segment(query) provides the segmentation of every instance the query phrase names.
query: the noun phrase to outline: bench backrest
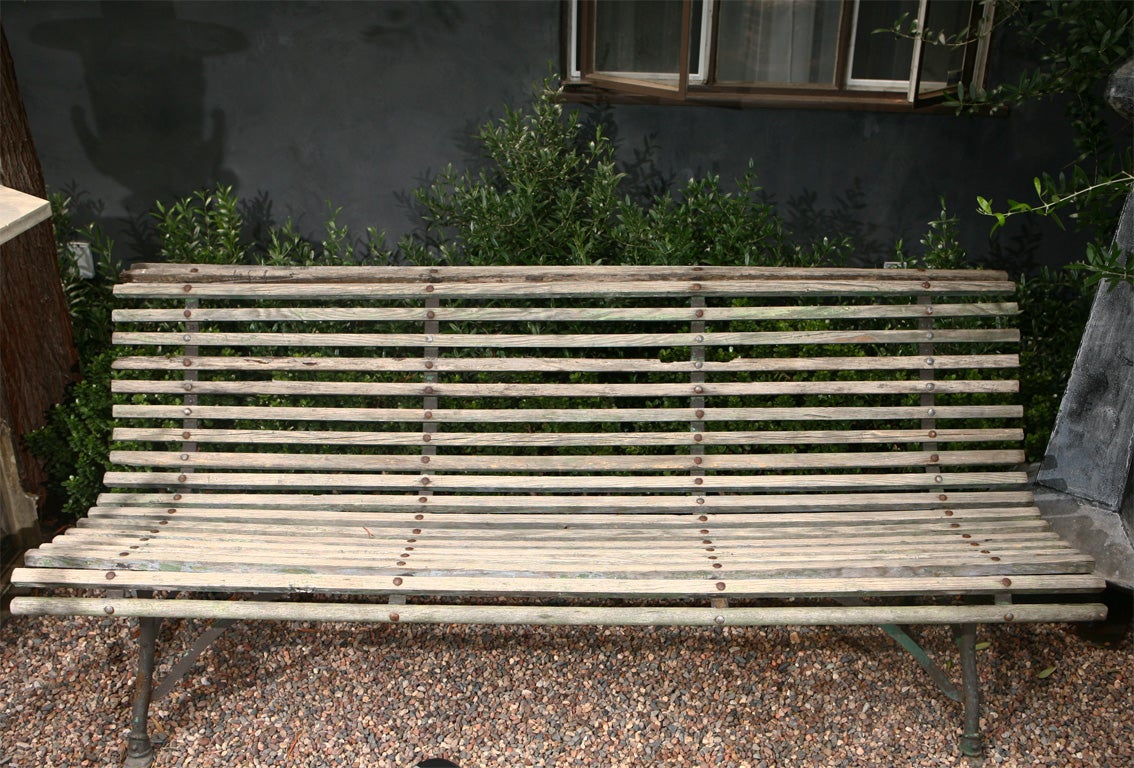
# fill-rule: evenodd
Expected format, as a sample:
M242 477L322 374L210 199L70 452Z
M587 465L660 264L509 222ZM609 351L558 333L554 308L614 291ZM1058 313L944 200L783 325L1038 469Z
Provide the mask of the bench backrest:
M595 512L650 510L740 512L930 509L1027 505L1017 393L1013 286L1002 272L684 267L363 267L283 268L153 264L133 267L115 293L139 304L115 312L115 342L125 348L115 367L117 445L101 502L368 510Z

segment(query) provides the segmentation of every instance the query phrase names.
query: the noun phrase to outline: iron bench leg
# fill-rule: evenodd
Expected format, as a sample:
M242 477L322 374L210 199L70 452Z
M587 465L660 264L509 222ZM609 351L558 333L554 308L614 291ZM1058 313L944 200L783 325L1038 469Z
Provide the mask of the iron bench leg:
M143 617L140 621L140 654L127 750L124 768L148 768L153 760L153 748L148 732L148 712L151 699L156 652L156 638L161 619L157 618Z
M962 673L962 682L964 709L964 725L959 749L965 756L978 757L982 752L982 737L980 731L980 702L979 679L976 661L976 624L962 624L953 626L954 637L959 648Z

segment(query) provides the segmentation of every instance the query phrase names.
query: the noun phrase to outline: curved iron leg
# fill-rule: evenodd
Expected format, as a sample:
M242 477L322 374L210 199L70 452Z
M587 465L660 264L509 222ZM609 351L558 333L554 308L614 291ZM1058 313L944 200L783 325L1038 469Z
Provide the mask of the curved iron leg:
M161 619L144 617L140 619L140 656L126 757L123 768L149 768L153 759L153 748L148 733L148 710L151 698L156 652L156 636Z
M983 745L980 730L980 704L979 677L976 662L976 626L972 624L963 624L954 627L954 634L960 653L964 709L964 725L959 749L966 757L977 757L981 755Z

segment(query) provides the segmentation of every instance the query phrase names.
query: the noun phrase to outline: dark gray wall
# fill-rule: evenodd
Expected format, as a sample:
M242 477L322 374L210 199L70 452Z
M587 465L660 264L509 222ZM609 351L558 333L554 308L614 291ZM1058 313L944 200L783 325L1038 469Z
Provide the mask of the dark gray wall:
M478 124L527 99L530 90L559 59L561 5L553 0L521 2L159 2L147 3L31 2L4 0L3 19L48 185L82 191L103 204L100 219L128 240L122 221L142 220L156 198L166 200L218 182L232 183L246 198L267 193L277 221L292 215L309 234L317 235L329 201L344 208L341 219L360 235L367 226L379 226L395 239L413 224L398 198L451 161L462 168L473 160L469 135ZM881 256L897 236L913 242L937 212L939 194L962 216L964 239L977 259L986 256L988 221L972 214L976 194L1030 199L1031 175L1056 166L1072 154L1056 106L1022 108L1007 118L956 119L950 116L861 112L620 106L609 109L625 156L651 136L662 176L677 182L713 170L727 180L740 175L753 157L762 184L781 204L813 192L817 208L838 208L838 198L858 185L866 207L855 211ZM1041 224L1045 262L1079 257L1053 228Z

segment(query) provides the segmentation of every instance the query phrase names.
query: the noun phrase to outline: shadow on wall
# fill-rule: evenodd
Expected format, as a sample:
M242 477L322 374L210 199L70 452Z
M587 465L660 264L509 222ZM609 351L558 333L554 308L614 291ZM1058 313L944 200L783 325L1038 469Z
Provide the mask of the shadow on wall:
M134 215L148 211L155 201L220 183L236 185L236 175L224 166L226 129L224 112L213 108L206 119L204 58L233 53L249 45L242 33L222 26L177 18L171 1L139 3L102 2L98 7L101 16L45 22L33 28L30 39L37 45L74 52L81 57L92 113L77 105L71 109L72 123L83 149L96 168L131 191L122 203Z

